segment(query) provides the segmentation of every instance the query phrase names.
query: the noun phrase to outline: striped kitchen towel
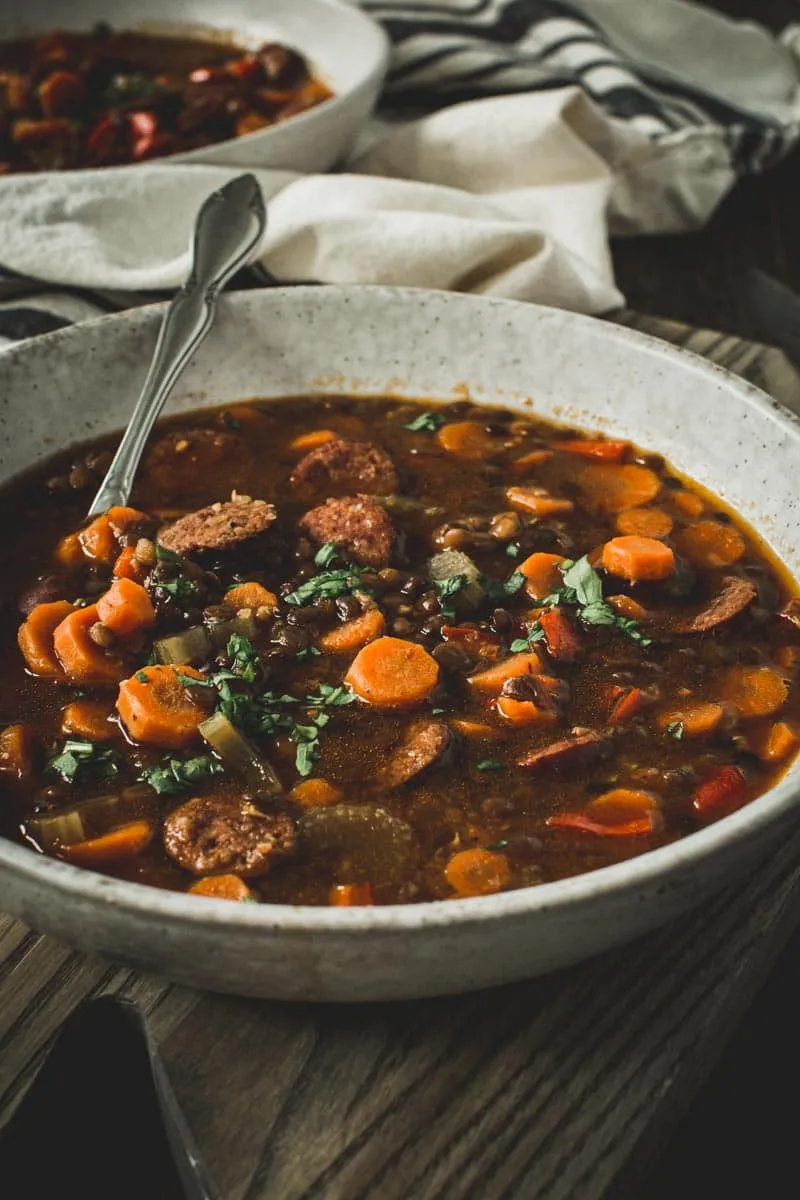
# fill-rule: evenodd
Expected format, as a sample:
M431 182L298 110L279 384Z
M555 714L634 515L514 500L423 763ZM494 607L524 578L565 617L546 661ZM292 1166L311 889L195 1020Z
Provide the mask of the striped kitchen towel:
M462 220L467 212L485 225L487 214L525 221L526 239L536 222L562 259L557 272L531 271L521 248L520 270L496 282L477 272L478 289L570 306L573 294L584 311L597 311L614 296L606 236L677 231L699 227L740 175L769 168L794 144L800 133L800 70L795 52L800 36L793 25L778 40L756 25L735 23L708 9L679 0L362 0L362 6L384 25L393 45L392 63L378 114L397 128L341 174L343 219L360 222L367 175L374 175L379 208L374 226L386 243L387 223L399 220L393 184L416 221L421 215L419 197L428 196L437 220ZM95 315L161 299L168 291L163 270L147 289L127 286L123 275L110 286L107 268L71 278L62 256L54 254L52 274L41 255L18 253L22 223L12 207L18 185L12 177L0 182L0 279L0 347ZM558 204L550 203L556 224L549 229L541 196L567 178L557 163L550 178L535 179L524 153L547 157L548 135L565 133L580 140L610 178L607 194L597 187L590 212L601 235L571 242ZM493 124L503 130L504 113L517 121L507 141L507 154L519 160L498 165L506 140L501 136L488 171L504 175L490 186L469 183L475 158L458 163L443 149L475 128L491 149ZM294 261L283 240L281 253L239 277L240 287L308 279L308 262ZM352 282L418 282L382 276L373 253L348 263ZM459 286L448 263L438 275L425 270L418 281L425 286ZM343 250L329 275L322 259L312 264L320 281L338 281ZM541 110L557 115L525 141ZM556 295L525 281L557 278ZM579 92L584 104L555 101ZM319 190L328 200L333 178ZM396 245L396 260L403 261L402 244ZM503 290L509 278L518 291ZM40 210L59 212L58 203Z

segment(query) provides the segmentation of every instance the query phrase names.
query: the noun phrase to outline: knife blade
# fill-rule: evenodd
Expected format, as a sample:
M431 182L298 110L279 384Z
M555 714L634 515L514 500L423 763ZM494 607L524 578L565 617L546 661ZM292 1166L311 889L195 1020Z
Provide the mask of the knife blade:
M800 366L800 297L793 290L770 275L756 268L746 271L744 292L748 307L763 339L783 350L796 366Z

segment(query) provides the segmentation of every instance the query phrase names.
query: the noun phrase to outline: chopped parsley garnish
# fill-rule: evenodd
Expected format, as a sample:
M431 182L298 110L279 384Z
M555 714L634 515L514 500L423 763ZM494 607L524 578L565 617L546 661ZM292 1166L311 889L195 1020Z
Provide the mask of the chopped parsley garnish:
M143 684L149 684L149 679L147 675L144 670L138 670L135 675L137 681Z
M603 599L601 576L590 564L587 555L575 561L566 561L560 565L564 586L546 597L541 604L550 606L577 605L579 619L587 626L611 626L617 628L643 647L651 645L651 640L642 635L637 622L618 614Z
M530 650L535 643L542 641L545 637L544 631L537 621L531 626L526 637L516 639L510 643L510 649L512 653L521 653Z
M179 564L182 560L180 555L174 551L165 547L156 541L155 550L157 560L175 564Z
M169 795L178 795L215 776L224 774L224 768L221 762L209 754L184 759L169 757L160 765L142 771L141 780L148 783L158 794Z
M158 587L178 601L190 600L196 597L198 590L197 584L192 580L180 577L173 580L163 581L158 581Z
M408 430L414 432L435 432L440 428L447 423L448 418L442 414L425 411L403 426Z
M79 738L66 739L60 752L48 760L47 769L60 775L62 779L69 783L79 783L112 777L119 773L118 754L113 750Z
M517 558L520 553L520 546L514 543L508 543L505 550L506 555L511 558Z
M362 584L362 568L352 565L347 567L322 572L310 578L284 597L286 603L297 606L303 606L321 599L335 599L341 596L352 594L357 591L369 594Z
M677 740L682 740L685 732L685 726L683 721L679 719L667 723L666 729L670 736Z
M232 662L232 670L240 678L247 682L253 682L258 678L259 670L259 664L258 653L250 640L246 636L233 632L227 644L227 653Z
M468 586L469 581L465 574L456 574L445 579L433 581L439 597L442 614L450 618L455 617L455 609L448 602Z
M477 763L477 770L482 772L497 771L502 771L506 769L505 764L497 760L487 759Z
M295 657L296 661L305 661L312 657L320 656L321 652L319 648L315 646L309 646L311 647L306 647L296 652Z
M516 594L523 586L525 582L525 576L518 571L514 571L505 581L499 581L484 575L480 576L478 581L489 599L499 601Z
M338 556L338 550L335 542L327 542L317 551L314 557L314 563L318 566L325 568L331 566Z
M508 847L509 843L507 839L503 838L485 847L486 849L491 851L502 850Z
M230 430L236 431L242 428L241 422L236 419L229 410L225 410L222 414L222 420L225 427Z

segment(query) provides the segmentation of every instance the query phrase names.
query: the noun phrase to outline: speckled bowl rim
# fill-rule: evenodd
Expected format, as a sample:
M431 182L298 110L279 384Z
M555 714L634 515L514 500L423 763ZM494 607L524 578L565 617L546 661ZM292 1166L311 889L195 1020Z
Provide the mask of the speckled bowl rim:
M345 89L337 91L322 104L290 117L291 129L297 129L318 121L321 108L329 116L344 106L353 95L369 87L386 74L390 53L390 42L381 25L358 5L340 0L311 0L316 4L344 18L345 23L355 21L365 27L370 27L376 37L376 51L374 57L361 62L359 74ZM241 136L207 144L190 151L168 155L139 163L114 164L92 168L96 171L115 172L134 170L142 166L205 165L225 167L225 164L203 156L213 152L223 152L228 147L257 143L260 148L267 149L277 133L283 139L289 126L288 121ZM51 171L20 172L21 175L47 176ZM242 23L233 33L247 34L247 27ZM147 32L147 21L143 27L131 26L132 30ZM313 67L325 73L324 64L312 63ZM255 169L271 169L268 164L258 163ZM270 13L265 9L264 17L268 20ZM305 53L304 47L298 45L298 49Z
M118 880L35 854L32 850L0 838L0 870L6 865L21 875L53 885L64 893L114 906L133 915L148 914L174 923L201 924L223 930L244 929L296 932L366 933L378 930L415 931L426 927L473 926L584 905L601 897L622 896L660 882L665 891L672 876L752 839L753 835L800 810L800 766L794 766L774 787L735 813L676 842L647 852L629 860L573 877L485 897L440 900L407 905L343 908L278 904L236 905L229 901L166 891L146 884ZM739 396L759 417L778 424L800 452L800 419L759 389L714 363L640 332L578 314L559 312L559 316L596 334L601 324L609 341L635 346L686 371L708 375ZM166 305L157 304L103 317L48 334L4 353L16 357L35 354L40 346L52 354L64 340L73 340L110 326L148 324ZM432 294L429 289L399 287L303 286L265 291L272 303L282 294L295 296L324 291L332 304L354 293L370 292L413 304ZM532 316L554 311L544 306L486 297L474 297L474 303L494 308L529 309ZM236 296L225 299L235 312ZM252 302L253 292L240 293Z

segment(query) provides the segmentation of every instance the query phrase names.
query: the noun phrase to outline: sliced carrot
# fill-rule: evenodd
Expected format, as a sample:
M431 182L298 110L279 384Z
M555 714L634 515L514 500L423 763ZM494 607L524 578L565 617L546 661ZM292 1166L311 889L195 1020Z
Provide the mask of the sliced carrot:
M780 721L773 724L765 730L761 730L749 736L748 743L763 763L771 764L782 761L795 752L800 744L797 732L786 721Z
M64 734L80 737L93 742L100 742L113 739L118 733L117 727L111 723L112 712L110 706L101 701L87 700L76 700L65 707L62 712L61 729Z
M532 451L512 461L509 465L511 470L515 473L520 473L543 465L550 461L553 457L553 451L541 449Z
M385 636L370 642L358 652L345 677L345 682L355 694L368 703L380 708L409 708L424 701L438 685L439 668L435 659L419 644L401 639Z
M628 441L575 439L554 443L555 449L577 455L589 459L606 462L620 462L631 445Z
M510 679L524 675L539 673L542 669L542 658L533 650L516 654L478 673L468 677L467 682L472 691L492 696L499 695L505 682Z
M119 536L132 526L147 520L146 514L127 506L114 506L106 513L98 517L78 534L85 557L112 565L117 556Z
M129 823L99 837L59 847L58 854L74 865L85 867L99 868L126 860L136 856L144 850L152 840L155 830L152 822L142 819Z
M765 717L774 714L783 706L788 696L788 686L784 679L777 672L766 666L736 666L729 669L725 675L722 687L722 698L735 706L742 717Z
M112 575L119 579L125 578L141 584L148 574L148 568L137 559L135 547L126 545L117 557L112 568Z
M501 728L479 721L463 718L452 718L449 723L455 731L470 740L496 740L504 736L504 732Z
M339 907L362 906L374 906L374 901L371 887L369 883L361 883L357 884L350 884L336 885L331 888L329 894L329 905Z
M289 451L296 454L305 454L331 441L340 440L341 435L329 429L318 429L296 436L288 445Z
M53 643L56 656L62 667L65 675L73 682L82 684L97 683L116 683L123 677L125 668L119 655L102 648L93 641L90 635L91 628L100 622L97 605L92 605L85 608L74 610L59 623L53 634Z
M747 787L745 777L740 769L732 765L717 767L711 774L695 791L692 802L693 808L698 818L705 823L719 819L731 813L743 805L747 798Z
M608 597L606 602L618 614L641 623L649 621L651 613L640 603L632 597L621 594Z
M610 709L608 719L609 724L614 725L622 724L636 716L645 705L645 696L642 690L636 687L629 688L614 688L615 694L610 699Z
M679 733L681 739L700 739L711 736L718 730L726 715L722 703L710 702L687 706L662 714L658 719L658 726L666 731Z
M454 626L443 626L441 630L441 636L446 641L455 643L475 654L485 659L494 660L498 658L502 648L499 638L482 630L470 627Z
M85 563L85 557L79 533L71 533L60 540L56 548L55 555L58 562L68 568L73 569Z
M200 878L187 889L189 894L240 902L251 901L257 899L256 895L239 876L232 874L225 874Z
M543 489L520 486L515 485L506 489L506 496L508 501L513 507L529 513L538 518L567 514L574 510L574 503L567 499L554 497Z
M705 510L705 505L701 498L696 494L686 490L679 490L670 493L670 499L673 506L681 516L692 518L698 518Z
M191 692L181 681L181 676L203 679L203 675L192 667L182 666L155 665L142 668L131 677L122 681L116 703L117 710L129 734L134 740L167 749L179 749L189 745L198 737L198 726L208 714L193 698Z
M304 807L313 808L339 803L344 797L343 791L324 778L309 778L299 782L294 786L289 794L289 798Z
M479 460L490 456L497 451L498 445L483 423L475 421L463 421L444 425L437 431L436 438L442 449L459 458L466 460Z
M17 639L28 668L35 675L47 678L64 679L64 671L56 655L54 647L54 631L66 617L74 611L74 606L66 600L39 604L33 609L19 629Z
M448 862L444 872L447 882L460 897L471 897L496 893L507 887L511 880L511 871L506 855L480 848L474 848L457 852Z
M696 566L715 569L730 566L739 560L745 552L746 546L744 539L736 528L711 520L705 520L684 528L676 534L675 540L681 552Z
M525 591L533 600L541 600L562 586L562 579L560 565L567 561L564 556L542 552L532 554L517 566L517 571L526 577Z
M358 617L320 635L317 645L324 654L339 654L355 652L383 634L385 625L383 614L378 608L366 610Z
M603 512L614 513L624 509L646 505L656 498L661 488L661 481L658 475L650 469L636 464L599 464L588 466L580 475L578 481L588 503L593 507Z
M559 608L551 608L542 613L539 619L539 624L545 635L545 645L550 656L557 661L573 661L581 651L581 643L570 620L563 614Z
M223 410L220 416L220 424L229 429L234 429L238 426L253 429L263 426L266 419L266 414L254 404L245 403L232 406Z
M121 578L114 581L108 591L97 600L98 618L103 625L118 637L123 639L128 638L155 624L156 614L146 589L140 584L128 578Z
M237 585L226 592L224 598L224 604L238 610L243 609L256 610L260 608L277 609L278 605L278 599L276 595L259 582L249 581Z
M563 812L546 817L546 824L551 827L569 829L593 834L604 837L636 837L652 835L661 824L655 821L653 814L649 814L616 824L606 823L593 819L585 814L574 812Z
M0 775L12 776L18 779L22 779L30 775L33 769L33 755L31 731L25 724L17 723L8 726L0 732Z
M546 726L554 724L558 720L557 711L553 708L544 708L537 705L534 701L517 699L508 696L500 695L495 702L498 714L511 724L516 725Z
M670 577L675 571L674 552L661 541L654 538L636 535L613 537L603 548L602 565L607 572L619 578L623 578L635 584L644 581L659 581Z
M659 539L667 537L673 528L673 521L669 514L658 508L637 507L620 510L615 519L615 524L619 533L623 535L635 535Z

